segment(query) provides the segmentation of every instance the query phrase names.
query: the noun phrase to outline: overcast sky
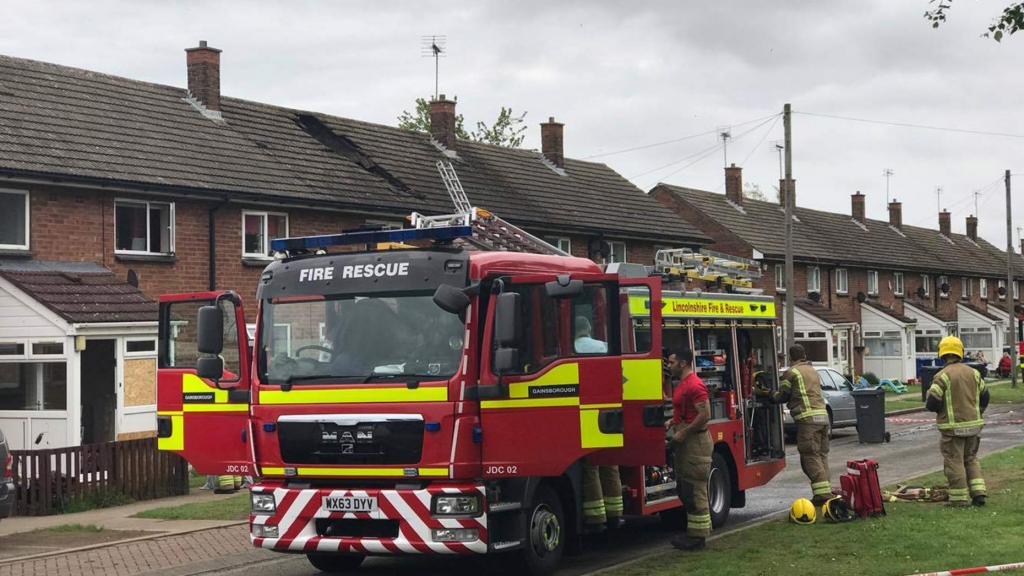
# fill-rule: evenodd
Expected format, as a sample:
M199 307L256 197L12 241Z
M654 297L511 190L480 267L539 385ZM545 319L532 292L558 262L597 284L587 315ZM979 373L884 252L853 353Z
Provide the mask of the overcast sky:
M183 87L186 82L184 49L204 39L222 51L222 94L389 124L418 97L434 91L434 61L420 56L422 35L447 35L448 54L441 61L440 92L457 96L468 125L492 120L502 105L527 113L527 147L539 148L539 123L552 116L565 124L565 154L585 158L732 127L727 161L743 164L744 180L773 194L779 178L779 158L771 143L783 138L782 122L744 123L779 113L787 101L798 112L1024 135L1024 74L1020 66L1024 37L1010 37L1001 44L979 36L1005 2L956 2L948 23L935 31L922 17L926 0L744 2L739 0L642 2L548 1L484 2L289 1L285 2L30 1L0 0L0 53L46 61ZM852 192L867 193L869 217L886 218L884 169L892 168L891 195L903 202L904 223L937 227L936 186L945 188L940 203L953 212L953 231L965 231L964 218L975 211L972 192L980 188L980 234L1000 247L1005 245L1005 191L1000 180L1006 168L1018 173L1013 236L1024 223L1024 138L987 136L890 126L793 114L794 171L799 205L849 213ZM598 157L647 191L658 181L711 190L723 191L723 154L713 133L668 144Z

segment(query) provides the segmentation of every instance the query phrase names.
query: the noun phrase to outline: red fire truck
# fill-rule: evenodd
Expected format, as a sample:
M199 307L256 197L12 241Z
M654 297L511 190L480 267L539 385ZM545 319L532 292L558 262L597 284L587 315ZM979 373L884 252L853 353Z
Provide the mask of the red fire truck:
M663 376L663 349L689 346L697 352L697 368L711 390L715 455L709 484L714 524L723 524L730 507L743 507L745 490L766 483L784 467L781 410L754 400L749 386L759 372L777 386L773 299L764 296L663 291L664 278L635 265L598 265L547 246L549 255L513 251L544 243L504 222L475 216L453 225L276 240L271 245L284 256L266 267L258 286L254 345L250 348L242 300L231 291L168 295L160 298L158 397L159 448L180 453L202 474L252 475L260 479L251 489L250 536L255 547L307 555L314 567L327 572L354 571L368 554L510 554L529 574L550 574L581 531L581 461L621 467L627 516L660 513L670 521L682 516L666 448L666 386ZM417 248L325 253L333 245L383 246L388 243L433 243ZM504 237L507 250L485 251Z

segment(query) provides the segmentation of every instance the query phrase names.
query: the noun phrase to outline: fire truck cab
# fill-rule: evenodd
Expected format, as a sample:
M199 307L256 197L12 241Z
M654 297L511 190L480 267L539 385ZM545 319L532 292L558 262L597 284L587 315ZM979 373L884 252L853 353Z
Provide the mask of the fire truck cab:
M306 555L316 569L338 573L356 570L366 556L397 554L511 554L526 574L551 574L582 530L582 461L621 467L627 514L662 513L670 522L682 517L666 450L666 403L672 389L663 378L664 350L687 346L697 351L697 369L710 387L714 421L708 426L716 445L710 497L716 527L724 522L730 506L743 506L745 489L765 483L784 467L780 408L756 402L749 390L755 376L776 387L774 303L769 297L662 291L663 278L564 256L468 250L451 242L472 233L467 227L453 226L421 230L378 231L274 241L293 255L271 263L262 274L257 294L255 344L249 348L242 300L231 291L161 296L158 385L158 435L160 448L181 454L202 474L253 475L260 479L251 489L250 531L254 547ZM430 248L324 253L322 248L344 244L374 244L434 240Z

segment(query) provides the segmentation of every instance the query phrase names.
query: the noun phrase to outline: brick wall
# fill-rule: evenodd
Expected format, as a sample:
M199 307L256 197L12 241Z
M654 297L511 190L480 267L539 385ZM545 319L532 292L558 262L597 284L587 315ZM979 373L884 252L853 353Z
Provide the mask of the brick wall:
M713 239L713 243L707 247L715 251L748 258L752 258L753 254L752 247L729 230L714 220L709 218L679 196L660 187L656 187L651 193L653 197L680 216L707 236Z

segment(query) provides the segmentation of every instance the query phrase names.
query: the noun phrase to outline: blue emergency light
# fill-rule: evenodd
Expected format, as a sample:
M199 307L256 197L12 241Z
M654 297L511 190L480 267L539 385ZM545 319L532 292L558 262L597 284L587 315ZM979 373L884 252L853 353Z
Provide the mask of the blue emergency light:
M373 244L385 242L402 242L420 240L447 241L472 236L472 226L443 226L441 227L414 229L357 231L327 235L274 239L270 243L272 251L312 251L333 246L360 244Z

